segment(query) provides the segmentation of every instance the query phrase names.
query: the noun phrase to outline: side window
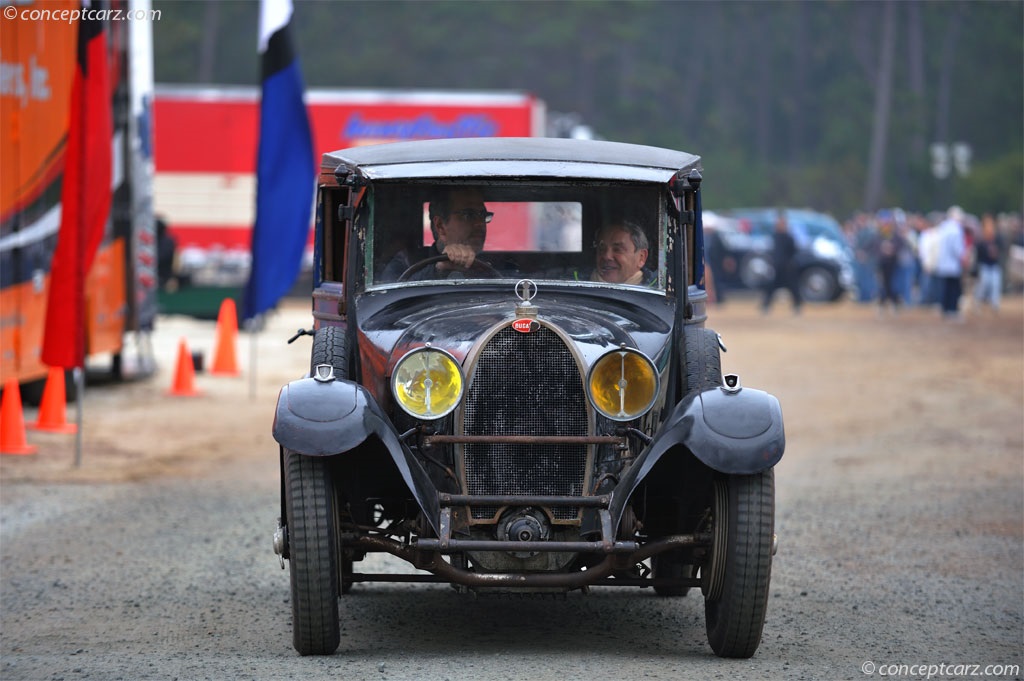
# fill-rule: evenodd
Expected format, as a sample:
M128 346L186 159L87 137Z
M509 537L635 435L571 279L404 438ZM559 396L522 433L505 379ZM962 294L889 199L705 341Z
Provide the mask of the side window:
M423 254L424 247L434 243L428 231L424 234L425 215L422 211L422 201L410 192L400 193L379 189L374 201L373 225L367 245L372 271L372 278L375 283L388 283L396 281L399 274Z
M321 241L317 255L320 259L321 277L323 281L343 281L345 261L346 235L350 218L348 212L349 191L347 187L331 186L321 186L318 207L318 236Z

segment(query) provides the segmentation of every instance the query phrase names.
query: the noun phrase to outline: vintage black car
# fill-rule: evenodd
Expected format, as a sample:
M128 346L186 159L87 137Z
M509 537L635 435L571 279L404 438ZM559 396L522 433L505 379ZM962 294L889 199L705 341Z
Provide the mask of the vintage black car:
M700 196L701 160L690 153L613 142L534 138L484 138L405 142L347 149L323 155L317 206L312 345L309 375L282 387L272 431L280 446L281 518L273 546L290 568L294 647L302 654L332 654L340 643L339 603L356 583L370 581L432 581L452 584L459 592L548 595L608 586L643 588L668 598L698 587L704 599L709 646L721 657L750 657L761 642L774 548L774 468L784 450L782 414L776 398L721 372L722 339L706 325ZM380 551L408 561L409 574L363 574L357 564Z

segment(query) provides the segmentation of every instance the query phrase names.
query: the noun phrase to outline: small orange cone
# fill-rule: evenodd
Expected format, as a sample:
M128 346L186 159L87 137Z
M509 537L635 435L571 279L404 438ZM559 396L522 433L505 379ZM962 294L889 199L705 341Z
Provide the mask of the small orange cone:
M185 339L183 337L179 343L179 348L173 384L168 394L174 396L197 396L201 394L195 389L194 382L194 368L192 356L189 350Z
M59 367L50 367L43 393L37 422L28 425L29 429L62 433L77 433L77 425L66 421L66 397L65 374L63 369Z
M21 455L35 454L37 450L36 446L27 444L19 386L17 379L13 377L6 381L0 406L0 454Z
M236 354L236 345L238 329L237 316L235 301L231 298L227 298L222 301L218 315L215 344L212 364L210 370L210 374L231 375L240 375Z

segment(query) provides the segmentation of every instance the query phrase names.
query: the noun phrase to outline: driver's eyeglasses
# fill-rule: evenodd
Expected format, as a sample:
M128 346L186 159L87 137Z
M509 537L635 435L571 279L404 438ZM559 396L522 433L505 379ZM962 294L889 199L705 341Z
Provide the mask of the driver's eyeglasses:
M451 211L449 215L452 216L458 216L469 222L482 221L486 223L490 223L494 217L494 213L486 210L462 209L464 210Z

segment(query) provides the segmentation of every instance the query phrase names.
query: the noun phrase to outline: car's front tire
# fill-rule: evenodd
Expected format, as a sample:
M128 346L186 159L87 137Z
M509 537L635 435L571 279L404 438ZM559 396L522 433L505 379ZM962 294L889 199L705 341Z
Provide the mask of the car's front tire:
M337 567L338 547L335 526L335 495L326 459L307 456L285 450L285 487L294 648L302 655L330 655L337 649L340 639L338 571Z
M350 361L347 336L344 328L335 326L323 326L315 332L311 355L311 375L315 374L316 366L323 364L332 365L335 378L346 380L349 376L349 361Z
M705 328L692 328L686 330L685 339L685 364L686 374L683 395L696 391L702 391L723 385L719 336L715 331Z
M706 627L709 644L717 656L733 658L749 658L754 654L760 642L766 613L770 580L774 535L774 471L770 469L754 475L735 475L715 479L715 509L712 557L702 569L708 571L704 584ZM716 568L716 559L725 561Z
M841 289L838 276L828 268L820 265L811 265L800 272L798 284L802 300L809 302L832 302L840 297Z

